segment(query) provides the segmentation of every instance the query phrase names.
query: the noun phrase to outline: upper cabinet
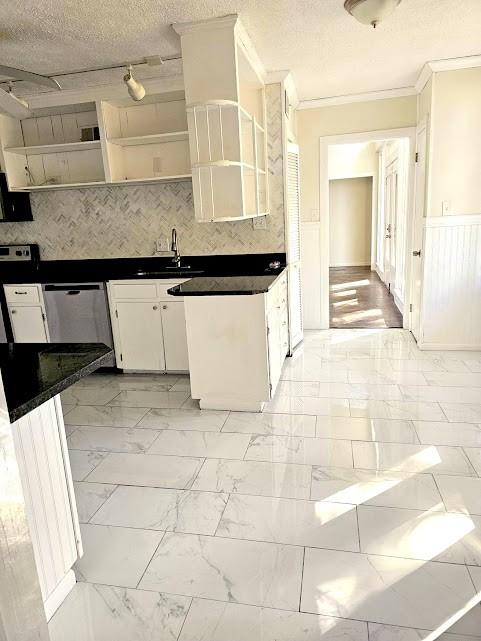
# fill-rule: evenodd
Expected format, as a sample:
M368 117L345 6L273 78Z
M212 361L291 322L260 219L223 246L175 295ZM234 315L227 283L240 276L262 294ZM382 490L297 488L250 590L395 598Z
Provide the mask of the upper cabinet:
M140 104L126 98L44 107L33 109L33 117L21 120L5 115L0 115L0 138L3 158L9 189L13 191L29 191L69 187L187 180L191 179L185 96L183 90L148 95Z
M181 37L186 103L196 220L202 222L237 220L268 214L267 151L265 95L261 67L237 16L228 16L223 18L194 23L176 24L174 28Z

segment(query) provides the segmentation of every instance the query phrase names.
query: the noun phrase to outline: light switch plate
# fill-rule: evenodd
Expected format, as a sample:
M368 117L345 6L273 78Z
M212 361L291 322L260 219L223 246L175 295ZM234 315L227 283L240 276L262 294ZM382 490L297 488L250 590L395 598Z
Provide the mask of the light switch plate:
M445 215L449 214L451 209L451 203L449 200L446 200L442 201L442 214Z

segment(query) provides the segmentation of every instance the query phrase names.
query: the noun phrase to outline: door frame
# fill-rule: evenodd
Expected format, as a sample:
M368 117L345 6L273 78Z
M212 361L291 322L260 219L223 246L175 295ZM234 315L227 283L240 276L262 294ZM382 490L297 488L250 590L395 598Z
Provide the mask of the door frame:
M319 165L320 169L319 178L319 201L320 205L318 230L320 251L319 262L320 271L319 275L320 289L319 293L320 299L319 329L329 329L329 195L328 150L330 145L344 144L368 143L388 139L409 139L409 161L407 207L405 262L405 301L410 301L411 283L411 262L409 258L411 252L414 198L416 127L406 127L394 129L369 131L357 133L327 136L319 137ZM409 305L404 304L403 327L410 330L410 322Z

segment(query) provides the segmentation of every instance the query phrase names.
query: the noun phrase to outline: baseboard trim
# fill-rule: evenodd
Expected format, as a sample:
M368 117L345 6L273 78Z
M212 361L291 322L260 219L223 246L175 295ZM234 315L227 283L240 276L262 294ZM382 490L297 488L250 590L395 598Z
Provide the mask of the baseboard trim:
M332 264L328 267L332 268L353 267L364 267L371 266L371 262L367 262L356 262L348 263L344 262L339 264Z
M76 578L73 570L69 570L60 582L46 599L44 605L47 621L49 621L63 602L75 585L76 583Z

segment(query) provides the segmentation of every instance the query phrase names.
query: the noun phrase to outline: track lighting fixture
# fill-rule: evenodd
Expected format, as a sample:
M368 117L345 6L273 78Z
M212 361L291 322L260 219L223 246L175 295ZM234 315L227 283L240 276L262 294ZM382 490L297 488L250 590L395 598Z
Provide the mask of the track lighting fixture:
M127 86L128 92L131 97L134 101L141 101L145 97L146 91L143 85L134 78L132 74L132 65L127 66L127 74L124 75L123 80Z

